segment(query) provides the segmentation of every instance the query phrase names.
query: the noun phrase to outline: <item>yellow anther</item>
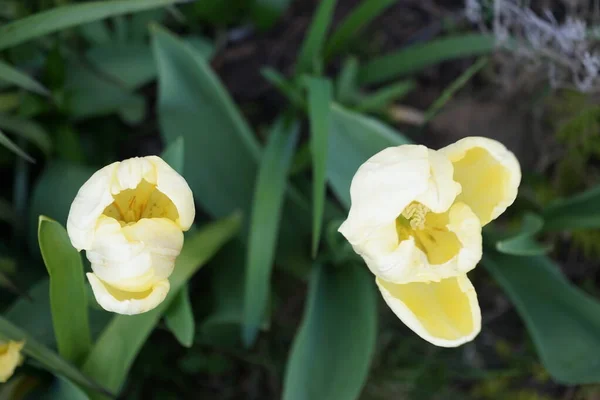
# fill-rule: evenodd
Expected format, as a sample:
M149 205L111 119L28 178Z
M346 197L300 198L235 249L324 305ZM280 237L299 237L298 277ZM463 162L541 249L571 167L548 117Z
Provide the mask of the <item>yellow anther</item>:
M427 207L422 204L416 202L412 202L402 211L402 216L409 220L410 226L413 229L418 230L425 228L425 220L426 214L430 211Z

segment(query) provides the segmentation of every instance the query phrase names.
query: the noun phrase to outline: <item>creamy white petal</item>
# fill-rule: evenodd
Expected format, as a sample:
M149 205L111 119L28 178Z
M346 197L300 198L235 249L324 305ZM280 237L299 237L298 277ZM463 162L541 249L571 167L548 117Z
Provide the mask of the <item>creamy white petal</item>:
M149 156L148 159L153 163L157 176L156 184L158 189L168 197L175 205L179 214L179 220L177 222L183 231L187 231L192 225L195 215L195 207L193 199L193 194L189 186L184 178L159 157L155 156Z
M163 218L144 219L123 227L112 218L100 216L94 242L91 249L87 251L87 256L91 263L93 271L99 278L113 286L122 290L137 291L146 290L158 281L168 278L173 270L176 258L179 254L183 245L183 234L179 228L173 221Z
M347 220L342 224L339 230L352 245L358 244L376 233L377 228L392 223L412 201L421 201L431 209L445 211L450 207L461 187L452 180L452 165L443 157L421 145L404 145L385 149L373 156L360 167L354 176L350 187L351 206Z
M445 279L439 282L396 284L377 278L376 282L383 297L387 304L403 323L425 340L435 345L443 347L456 347L472 340L481 330L481 314L475 290L466 275L456 277Z
M417 240L414 236L399 242L398 234L394 224L390 224L378 230L366 241L353 245L354 250L362 256L372 273L384 280L396 283L439 281L446 278L462 275L476 267L482 256L482 242L481 227L478 217L463 203L455 203L443 218L448 220L444 227L447 232L440 232L437 225L438 232L430 232L426 230L421 234L434 236L438 243L426 248L417 245ZM427 216L431 219L435 216Z
M117 289L100 280L94 273L88 273L87 276L98 304L107 311L128 315L140 314L149 311L153 309L163 302L169 291L170 287L169 281L165 279L157 282L148 290L141 292L128 292Z
M193 222L195 215L195 210L192 192L184 178L182 177L160 158L156 156L150 156L139 158L133 158L108 165L95 173L80 189L71 206L67 222L67 229L73 246L79 250L88 249L92 246L97 221L104 212L106 208L112 204L118 194L127 190L134 190L144 181L153 185L173 203L178 213L175 222L181 230L188 230Z
M483 226L496 218L506 210L515 200L521 179L521 172L519 163L515 155L499 142L488 138L480 137L467 137L438 151L443 154L451 161L454 167L454 179L462 185L462 191L456 200L466 203L480 219Z

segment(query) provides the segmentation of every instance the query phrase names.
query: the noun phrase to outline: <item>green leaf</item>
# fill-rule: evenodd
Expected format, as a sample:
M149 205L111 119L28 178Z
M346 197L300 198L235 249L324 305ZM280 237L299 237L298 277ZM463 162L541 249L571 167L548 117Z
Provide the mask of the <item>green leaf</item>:
M262 30L268 29L274 25L283 13L289 6L292 0L256 0L252 2L251 11L250 10L253 22Z
M550 251L551 246L542 246L535 241L534 236L543 229L544 221L540 216L532 213L527 213L524 216L520 231L512 237L496 242L496 248L499 252L511 255L524 256L542 255Z
M313 231L312 252L313 258L316 256L322 230L323 216L326 192L326 174L328 143L328 137L331 126L331 121L330 112L332 101L332 86L330 81L326 79L314 78L308 79L308 110L311 135L310 140L313 168Z
M226 245L206 267L211 271L212 281L211 287L214 307L212 312L203 320L199 328L199 336L202 343L220 347L238 347L241 343L241 337L240 333L243 320L245 269L244 261L246 249L239 240L233 240Z
M168 328L182 345L186 347L191 347L193 343L195 328L195 323L194 316L190 300L188 286L184 284L182 288L177 294L170 305L165 314L165 321Z
M41 215L39 219L38 237L40 249L50 278L50 299L54 330L59 352L66 359L75 363L82 361L91 348L91 339L82 261L79 253L71 244L68 234L64 227L57 222Z
M40 400L88 400L89 398L85 392L85 391L67 379L58 375L52 384L41 396Z
M363 0L360 5L356 6L352 11L340 24L327 43L325 51L325 58L329 59L346 49L352 40L359 34L362 29L378 16L387 8L397 0Z
M250 129L237 110L233 102L212 71L204 58L176 37L159 27L153 26L153 47L159 75L159 89L158 112L162 136L168 144L180 136L185 138L185 157L184 176L195 194L195 198L212 216L221 217L242 206L244 211L248 211L257 169L259 147Z
M377 322L376 295L372 278L366 268L353 265L346 265L342 268L315 267L309 283L309 292L302 323L294 340L286 369L284 383L283 400L307 400L320 399L353 400L359 398L360 392L366 379L375 345Z
M38 82L24 73L0 60L0 80L4 81L24 89L44 96L49 95L48 89Z
M183 136L180 136L168 145L166 149L162 152L161 158L166 162L176 171L180 174L183 174L184 162L184 151L185 147L184 145L185 141Z
M483 264L505 291L515 305L531 336L542 362L554 379L563 384L574 385L600 382L600 337L600 303L567 281L558 268L549 258L543 256L521 257L505 255L489 250L483 257Z
M40 215L45 215L55 220L64 226L66 225L68 213L71 205L79 189L91 176L95 172L94 169L75 164L54 161L47 165L35 183L33 188L29 210L28 231L29 235L28 240L30 251L34 254L39 254L37 235L38 220ZM60 190L55 189L60 186Z
M13 22L0 26L0 50L67 28L113 16L174 4L181 0L112 0L91 2L84 4L74 4L56 8L29 16Z
M237 214L206 226L191 236L187 237L182 251L177 259L174 271L169 279L171 287L170 291L165 300L155 309L145 313L131 316L121 315L114 317L95 344L83 367L84 372L115 392L119 391L135 358L145 342L182 287L204 263L210 259L218 250L238 232L241 224L241 215ZM92 399L103 398L96 395L90 395Z
M289 81L282 75L277 71L271 68L265 67L261 71L262 76L274 86L282 94L296 107L301 109L305 107L305 101L302 94L299 89L299 86L294 85L293 83Z
M465 86L467 82L473 78L488 62L488 57L481 57L480 59L468 68L448 86L429 108L424 115L424 124L431 120L461 88Z
M35 160L18 146L11 140L0 130L0 144L20 157L21 157L31 163L35 163Z
M5 313L5 317L25 331L29 332L32 337L40 343L55 350L56 348L56 339L54 333L50 301L50 286L49 279L43 279L32 286L27 293L28 297L20 297L13 303ZM109 321L112 315L102 310L89 309L90 326L93 338L96 338ZM90 302L95 300L91 291L86 297L86 305L90 307Z
M548 231L569 230L592 229L600 227L600 209L598 205L600 201L600 185L584 192L565 199L560 199L552 203L542 211L542 216L545 222L544 229Z
M249 347L254 341L263 319L270 290L270 280L275 251L277 244L279 223L287 185L287 178L299 132L298 124L283 117L274 123L262 158L257 179L252 206L245 284L244 319L242 334L244 343Z
M358 103L355 108L357 111L364 112L380 111L394 101L405 96L405 95L416 88L416 83L412 80L403 80L382 88L373 93L363 97Z
M359 73L359 81L363 84L370 84L381 83L405 75L417 72L425 68L448 60L491 53L495 47L495 40L493 36L480 34L467 34L463 35L438 39L415 45L397 51L393 53L374 58L361 67Z
M352 102L358 93L357 81L358 67L359 66L358 61L355 57L350 57L345 60L336 82L336 98L339 103L344 104L348 104Z
M329 137L327 164L327 176L334 192L338 198L346 208L350 208L350 183L359 166L372 156L385 148L410 143L407 138L375 119L345 109L337 105L333 105L331 111L332 125Z
M0 336L8 340L24 340L25 344L23 351L24 355L30 357L40 363L46 369L57 375L61 375L82 386L109 395L110 393L96 382L85 375L70 363L48 348L37 341L32 336L3 317L0 317Z
M34 144L43 152L46 157L50 157L52 150L52 141L49 134L38 124L33 121L23 118L5 115L0 115L0 128L19 136L23 137Z
M307 33L298 57L296 68L298 74L309 72L315 72L319 73L323 66L322 51L326 37L327 30L332 20L333 14L335 8L336 0L322 0L319 4Z

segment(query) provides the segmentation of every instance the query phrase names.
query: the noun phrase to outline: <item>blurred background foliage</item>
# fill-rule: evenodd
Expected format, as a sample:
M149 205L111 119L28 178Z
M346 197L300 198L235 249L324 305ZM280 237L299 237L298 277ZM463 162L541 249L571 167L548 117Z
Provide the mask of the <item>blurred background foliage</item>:
M0 334L4 339L27 337L26 362L9 382L0 386L1 399L88 399L117 397L127 399L472 399L600 399L600 169L600 110L597 93L554 87L541 71L556 59L536 54L532 68L524 69L517 49L521 31L511 29L512 44L499 48L495 31L489 29L494 7L508 2L356 0L197 0L120 0L93 2L67 0L0 0L0 222L4 228L0 234ZM390 145L417 142L436 148L475 134L500 140L518 155L524 174L520 195L506 217L487 232L484 265L471 273L483 311L483 330L475 341L455 349L437 348L415 336L383 304L364 265L336 231L349 205L349 182L357 167L374 153ZM197 228L188 235L167 300L156 311L132 317L113 316L99 308L80 276L90 265L69 246L64 227L69 207L80 185L97 169L116 160L158 153L188 179L198 205ZM540 18L558 29L582 14L572 1L532 4L530 19ZM594 17L586 20L589 36L595 33ZM479 3L480 20L469 17ZM593 38L585 35L585 44L593 47Z

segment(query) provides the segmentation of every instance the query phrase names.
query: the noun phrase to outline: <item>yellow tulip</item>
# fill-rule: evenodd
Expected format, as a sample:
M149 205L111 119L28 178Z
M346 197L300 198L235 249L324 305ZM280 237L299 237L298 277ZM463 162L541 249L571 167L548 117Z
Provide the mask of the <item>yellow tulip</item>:
M23 359L21 352L24 345L24 341L7 341L9 342L0 343L0 382L7 382L14 373L16 367L22 363Z
M521 177L520 166L514 154L497 141L480 137L468 137L437 151L418 145L409 145L387 148L367 160L358 170L353 178L350 191L352 204L348 217L339 230L363 259L376 278L376 282L386 303L405 324L424 339L438 346L454 347L471 340L480 332L481 316L475 290L465 274L476 266L482 255L482 241L481 228L504 212L515 200Z
M195 211L192 192L187 183L181 176L159 157L149 156L140 158L134 158L111 164L97 171L80 189L71 206L67 223L68 234L73 245L78 251L85 250L93 271L87 275L97 301L106 310L122 314L139 314L153 309L164 300L170 288L168 278L173 270L176 257L180 254L183 244L183 232L189 229L193 222Z

